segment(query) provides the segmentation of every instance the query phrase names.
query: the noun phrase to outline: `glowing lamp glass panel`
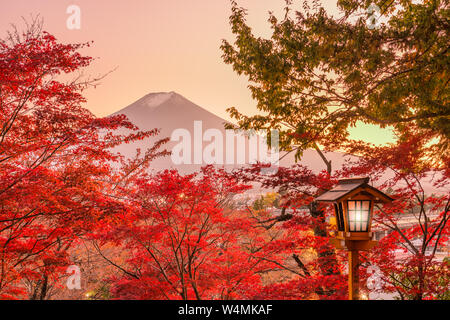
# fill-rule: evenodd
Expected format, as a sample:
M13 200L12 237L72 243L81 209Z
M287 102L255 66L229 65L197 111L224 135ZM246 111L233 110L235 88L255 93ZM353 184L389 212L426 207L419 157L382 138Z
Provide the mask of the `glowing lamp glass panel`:
M370 215L370 206L371 200L353 200L351 201L347 201L348 209L348 214L349 232L367 232L368 230Z

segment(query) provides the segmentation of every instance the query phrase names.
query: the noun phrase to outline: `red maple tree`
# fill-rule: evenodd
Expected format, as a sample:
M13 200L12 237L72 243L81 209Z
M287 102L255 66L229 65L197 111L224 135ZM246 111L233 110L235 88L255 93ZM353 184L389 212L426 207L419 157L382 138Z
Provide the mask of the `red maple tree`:
M434 147L428 143L433 134L418 130L412 125L398 133L400 138L398 142L383 146L375 146L361 142L352 145L349 149L352 153L358 155L358 159L348 162L340 173L345 176L354 175L363 175L370 176L373 182L378 182L380 188L390 193L395 200L392 204L376 208L374 216L375 227L386 234L375 248L369 252L362 264L362 285L368 287L367 291L393 292L401 299L442 299L449 296L450 262L442 257L446 254L450 232L449 218L450 204L450 196L448 190L450 180L448 159L437 163L426 156ZM374 266L367 275L367 269ZM367 282L367 278L372 276L371 281ZM374 270L379 271L373 275Z
M123 209L122 203L105 192L115 178L112 163L120 160L119 156L111 152L111 148L123 143L156 135L158 130L141 132L123 116L114 116L106 118L97 118L81 105L86 101L81 93L86 88L97 83L97 79L85 80L77 79L66 82L59 80L62 75L70 75L88 66L92 59L77 52L90 44L61 44L50 34L41 30L41 22L36 18L24 33L11 32L6 40L0 41L0 261L0 298L23 297L26 293L31 298L45 298L49 284L69 265L67 249L76 242L80 235L94 228L98 220ZM120 135L115 132L120 128L131 130L130 134ZM164 154L154 151L155 156Z
M94 236L102 243L112 242L127 252L128 257L127 261L117 262L111 257L104 256L110 263L120 270L120 275L111 279L113 297L121 299L222 299L251 298L258 295L262 285L262 274L282 265L286 248L284 240L264 238L261 232L253 227L253 220L242 211L229 205L232 197L245 191L250 187L239 183L230 173L209 166L202 169L200 173L182 176L177 171L164 171L153 176L137 178L135 182L137 187L134 194L129 198L134 208L115 217L113 221L105 224L103 230Z
M327 299L342 299L347 297L346 270L346 258L343 252L335 251L328 241L334 232L334 227L326 222L326 217L333 217L333 207L321 206L314 202L314 198L323 191L330 189L339 178L358 176L369 176L381 189L390 194L396 200L391 204L376 207L374 218L375 228L388 233L370 253L363 253L363 261L360 266L361 284L365 292L394 293L401 299L441 299L449 296L448 285L450 277L448 260L439 258L435 255L439 252L444 253L448 247L450 198L446 188L449 184L448 162L437 163L426 155L434 148L427 143L432 136L410 127L398 132L399 138L397 142L382 147L356 141L343 146L352 156L342 169L337 171L331 176L324 171L318 174L301 165L297 165L287 168L280 168L275 174L261 174L264 164L258 164L238 171L234 174L243 181L260 183L263 187L277 189L284 200L282 209L280 214L262 222L267 229L279 224L284 228L302 230L298 237L292 240L292 258L297 264L297 269L290 271L301 272L288 282L275 283L265 286L260 297L282 299L294 296L302 299L311 297L311 293L317 293L316 297ZM315 258L304 264L301 253L312 249L316 254ZM324 212L323 216L314 214L320 210Z
M343 274L345 257L337 253L329 242L330 234L334 229L327 221L333 213L326 207L317 204L314 199L317 195L333 186L337 180L329 175L327 171L316 173L301 164L297 164L290 167L280 167L275 173L265 174L263 168L269 165L260 163L235 171L234 174L239 180L247 182L258 183L264 188L277 190L281 197L281 203L279 212L268 219L259 220L255 223L267 229L278 228L295 232L295 237L285 238L289 243L284 264L291 266L287 269L293 276L287 281L283 281L266 284L258 297L262 299L346 299L347 291L347 283Z

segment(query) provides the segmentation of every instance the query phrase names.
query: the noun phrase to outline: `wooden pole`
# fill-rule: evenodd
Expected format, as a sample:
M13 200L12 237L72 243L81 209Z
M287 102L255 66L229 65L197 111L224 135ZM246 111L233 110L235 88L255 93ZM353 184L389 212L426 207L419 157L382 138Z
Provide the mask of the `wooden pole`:
M348 270L349 268L348 275L349 300L359 300L359 274L358 270L359 264L359 254L358 250L349 250L348 255Z

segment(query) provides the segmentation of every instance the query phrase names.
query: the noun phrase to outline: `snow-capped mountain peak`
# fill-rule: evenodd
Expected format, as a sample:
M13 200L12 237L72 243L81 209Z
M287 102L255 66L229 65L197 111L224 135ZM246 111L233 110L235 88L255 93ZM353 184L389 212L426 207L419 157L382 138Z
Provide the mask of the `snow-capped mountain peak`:
M152 93L148 94L139 100L139 104L145 106L149 108L155 108L159 106L167 101L171 98L176 95L176 93L172 91L170 92L164 92Z

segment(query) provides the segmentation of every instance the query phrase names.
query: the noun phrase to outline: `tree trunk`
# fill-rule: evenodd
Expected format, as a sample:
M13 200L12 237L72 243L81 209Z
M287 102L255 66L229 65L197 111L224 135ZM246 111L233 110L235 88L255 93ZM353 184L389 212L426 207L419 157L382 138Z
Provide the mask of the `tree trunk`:
M337 267L338 264L334 248L329 245L325 245L322 247L318 248L318 261L320 268L321 274L325 276L334 275L338 275L340 274ZM314 235L320 237L327 237L327 231L323 224L325 221L325 215L324 211L317 209L317 202L312 202L310 208L310 213L313 218L319 220L317 224L313 225ZM318 294L324 299L329 296L335 293L335 290L332 289L328 290L324 290L324 288L319 288Z

